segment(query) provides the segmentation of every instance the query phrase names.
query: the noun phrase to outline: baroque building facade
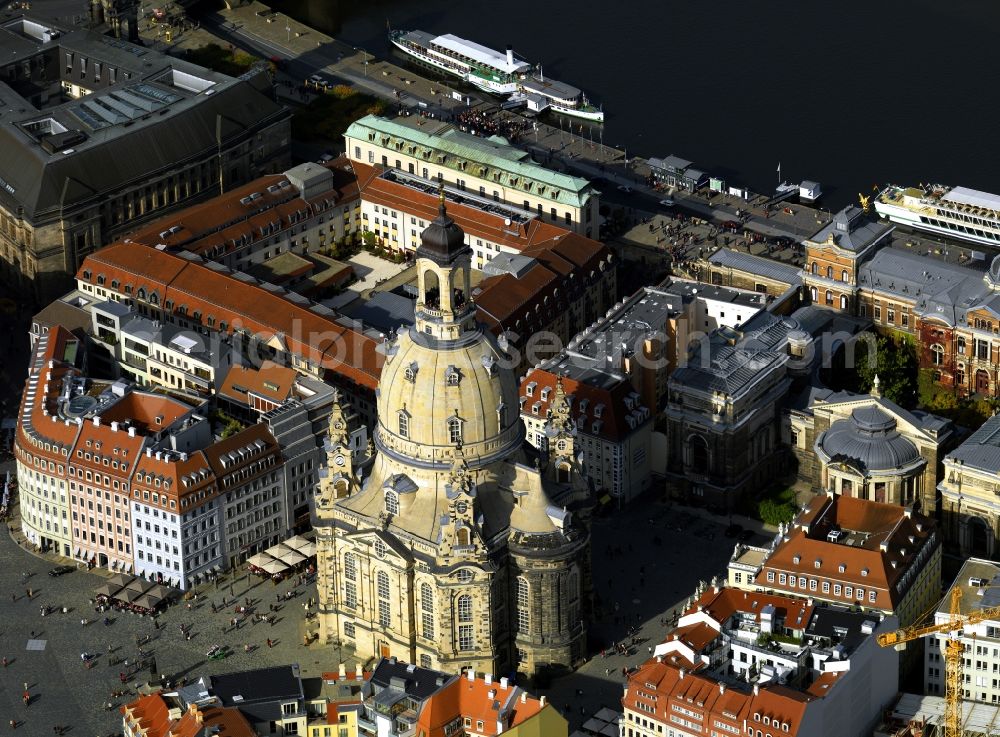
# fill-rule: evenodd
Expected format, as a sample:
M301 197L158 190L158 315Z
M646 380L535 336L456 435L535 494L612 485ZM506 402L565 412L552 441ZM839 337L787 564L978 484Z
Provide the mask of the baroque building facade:
M399 657L424 667L494 673L517 669L532 672L545 665L572 666L584 658L590 590L589 531L570 508L587 497L571 427L560 427L548 453L530 459L519 414L517 386L504 351L475 320L476 308L469 296L470 252L461 229L447 216L442 198L438 217L425 231L417 253L418 297L415 325L388 342L378 395L378 414L370 457L360 460L346 449L347 426L340 408L331 414L328 466L316 505L321 638L354 648L359 657ZM358 470L359 463L371 464L366 474Z

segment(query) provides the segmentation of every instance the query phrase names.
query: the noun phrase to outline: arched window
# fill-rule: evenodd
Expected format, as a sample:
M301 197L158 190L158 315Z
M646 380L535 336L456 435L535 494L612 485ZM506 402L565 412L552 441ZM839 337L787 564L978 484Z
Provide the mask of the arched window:
M812 263L811 272L814 274L818 274L819 270L818 264L815 262Z
M136 295L137 299L144 300L145 300L146 296L146 292L144 288L142 287L141 287L137 290Z
M409 438L409 414L404 410L398 411L398 434L404 438Z
M567 576L566 593L569 603L569 619L571 623L575 623L579 618L579 604L580 596L579 577L578 573L574 570Z
M461 546L466 546L470 544L470 533L468 528L462 527L457 532L457 544Z
M825 293L825 302L828 306L833 304L833 299L832 292L828 289Z
M833 278L833 270L832 266L828 266L826 270L826 276L827 278L832 280Z
M571 479L571 470L568 464L562 463L557 468L557 483L569 483Z
M379 626L387 628L391 625L390 592L389 577L385 571L380 571L377 575L378 615Z
M817 289L816 287L811 287L810 290L811 300L814 304L816 302L818 298L818 294Z
M453 444L458 444L462 442L462 422L460 418L456 417L452 417L447 420L449 438L449 442Z
M497 415L498 425L501 430L505 427L506 423L506 406L502 401L497 408Z
M385 509L386 513L394 516L399 514L399 500L397 495L394 491L386 489L385 494Z
M930 348L932 356L932 363L935 365L941 365L944 361L944 349L942 345L938 344L933 344Z
M700 473L705 473L708 471L709 459L708 447L704 438L699 435L692 435L689 440L690 456L690 465L693 472Z
M358 603L357 596L357 563L356 556L351 553L346 553L344 557L344 602L345 606L351 609L355 609Z
M517 586L516 595L518 632L527 634L530 630L530 609L529 586L527 580L519 576L516 580Z
M429 583L422 583L420 590L421 622L423 637L431 639L434 637L434 604L433 589Z
M159 299L158 295L155 291L150 293L149 298L149 302L153 305L159 305Z
M845 283L849 281L848 276L848 272L845 270L843 270L841 276L841 281L845 282Z
M840 308L844 310L846 310L848 306L848 301L846 296L845 295L841 295L840 300Z
M456 603L458 619L459 622L472 622L472 598L469 594L464 594L459 596Z

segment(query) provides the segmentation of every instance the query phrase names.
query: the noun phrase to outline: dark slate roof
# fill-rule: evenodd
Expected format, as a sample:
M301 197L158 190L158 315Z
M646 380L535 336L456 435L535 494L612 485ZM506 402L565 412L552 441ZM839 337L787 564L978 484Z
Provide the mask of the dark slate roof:
M368 300L356 300L340 308L340 312L346 316L359 321L367 327L372 327L386 334L393 332L401 326L410 326L414 324L415 299L390 292L380 292L376 293Z
M996 473L1000 473L1000 415L993 415L983 425L960 445L948 454L947 460L959 461L975 469Z
M801 271L796 267L773 260L744 253L727 248L719 248L709 256L708 261L713 264L752 274L793 285L801 285Z
M862 471L891 470L909 465L921 459L919 451L911 441L898 433L896 418L874 404L855 409L849 419L838 420L816 440L816 444L829 458L843 460L856 466Z
M303 694L297 665L285 665L220 675L215 675L208 678L211 693L219 698L226 707L235 706L242 710L247 706L293 699L301 699Z
M421 701L431 696L454 677L434 670L424 668L391 658L393 659L382 659L374 669L370 681L371 685L379 690L392 688L404 691L408 696Z
M873 258L860 267L858 278L861 287L896 296L902 300L915 301L915 312L922 317L935 317L953 327L963 320L965 312L990 293L981 272L970 268L933 259L917 253L897 248L883 248L877 252Z
M125 183L141 180L149 173L175 166L181 162L217 149L215 134L217 115L223 115L223 138L229 138L257 126L262 120L282 113L282 108L245 80L226 84L210 97L201 96L190 104L166 108L169 112L126 129L117 127L92 132L86 144L70 154L49 154L36 145L26 134L8 125L0 127L0 147L5 153L0 159L0 177L16 190L13 195L1 188L0 195L16 206L23 205L26 217L35 218L51 210L114 191Z
M870 636L862 632L862 627L865 622L870 622L877 627L881 618L879 613L875 612L871 613L856 612L834 607L822 606L815 609L814 615L805 632L806 638L813 636L826 638L844 646L850 653Z
M832 234L835 243L839 248L857 253L862 252L890 233L894 229L891 225L869 218L862 209L854 205L849 205L835 214L832 220L816 233L809 240L815 243L825 243Z
M14 50L15 58L7 57L6 63L27 62L35 58L48 58L56 73L63 69L62 54L71 53L119 70L115 84L104 83L89 96L37 109L13 87L0 82L0 198L13 212L23 206L25 216L36 221L47 212L119 189L124 185L143 180L149 173L174 167L191 158L217 150L216 117L221 114L224 141L289 114L273 100L266 74L250 73L237 80L146 48L103 36L91 31L53 28L61 33L49 42L28 39L5 28L0 30L0 47ZM48 152L21 124L50 118L71 133L77 130L86 136L63 151ZM201 92L173 83L175 73L200 79L210 87ZM103 110L113 123L94 112L94 104Z

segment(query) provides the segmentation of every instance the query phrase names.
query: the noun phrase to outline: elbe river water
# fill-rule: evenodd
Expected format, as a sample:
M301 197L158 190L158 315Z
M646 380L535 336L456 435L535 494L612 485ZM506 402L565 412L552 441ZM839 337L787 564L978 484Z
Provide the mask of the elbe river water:
M544 74L581 88L607 111L603 142L627 147L629 155L662 156L673 153L758 191L770 191L776 183L779 161L784 179L821 181L827 206L840 206L876 184L938 182L1000 192L997 174L1000 97L1000 3L996 0L801 0L797 3L777 0L661 0L494 2L471 0L285 0L274 5L382 57L389 53L385 27L451 33L502 50L510 43L519 57L543 64Z

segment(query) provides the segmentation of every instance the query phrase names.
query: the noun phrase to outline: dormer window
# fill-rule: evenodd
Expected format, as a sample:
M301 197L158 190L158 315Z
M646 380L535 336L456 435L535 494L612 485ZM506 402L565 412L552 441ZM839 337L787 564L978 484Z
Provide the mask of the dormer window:
M415 361L406 367L404 371L404 378L408 381L412 383L414 382L417 374L418 367Z
M408 439L409 437L409 421L410 417L409 413L404 410L400 410L398 413L398 434L402 437Z
M456 445L461 444L463 440L463 431L461 418L454 416L447 420L447 424L449 440L450 443Z
M533 397L537 383L535 382L530 382L526 388L526 395L529 397Z
M846 571L846 565L844 564L840 564L837 570L841 573L845 573Z
M399 500L397 495L392 489L386 489L384 494L385 508L386 513L394 516L399 514Z
M446 373L446 382L448 386L458 386L460 382L460 372L453 366L448 366Z

